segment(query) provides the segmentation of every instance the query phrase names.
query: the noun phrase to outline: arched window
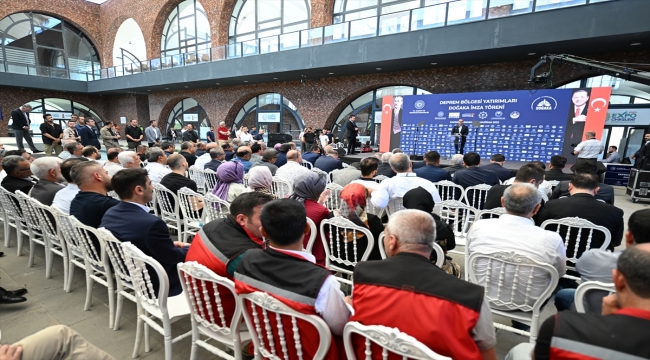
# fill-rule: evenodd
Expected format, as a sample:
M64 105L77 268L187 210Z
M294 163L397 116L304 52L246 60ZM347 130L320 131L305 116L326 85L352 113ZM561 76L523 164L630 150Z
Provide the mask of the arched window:
M114 41L113 56L113 66L119 66L131 64L139 64L141 61L146 59L146 46L143 34L139 26L134 19L130 18L122 23L118 30Z
M207 139L206 134L209 130L210 124L207 114L203 108L199 105L197 101L191 98L186 98L176 104L171 111L168 117L166 131L168 132L170 127L176 131L177 135L177 139L181 139L181 131L185 125L192 125L199 135L200 139ZM162 136L166 137L167 132Z
M354 100L341 112L332 128L332 132L335 136L340 138L340 132L345 123L351 115L356 115L356 124L359 129L359 140L363 143L370 140L372 144L378 144L381 125L382 101L382 97L386 96L403 95L413 95L430 94L430 92L419 88L408 86L391 86L381 88L367 92Z
M304 124L295 105L278 93L265 93L257 96L249 100L239 111L235 118L234 125L238 127L245 126L249 128L255 126L259 129L264 129L266 134L275 133L290 134L296 140L304 127Z
M336 0L334 6L333 23L340 23L354 20L403 11L407 10L441 3L449 1L431 0Z
M0 71L16 73L83 80L87 80L87 75L99 75L101 67L98 54L95 47L85 35L77 28L69 23L48 15L36 13L15 13L0 20Z
M229 33L230 43L239 42L302 30L309 28L310 14L310 4L309 0L238 0L234 8L230 22Z
M28 102L33 107L30 116L30 127L34 134L41 134L39 126L43 123L43 114L52 114L55 123L60 124L64 130L67 126L67 124L73 114L87 118L92 118L95 122L96 127L95 131L99 134L99 129L105 124L98 114L85 105L68 99L54 98L42 98Z
M191 52L195 52L209 49L211 40L210 27L205 11L201 4L195 0L187 0L182 2L172 10L164 25L161 41L161 57Z

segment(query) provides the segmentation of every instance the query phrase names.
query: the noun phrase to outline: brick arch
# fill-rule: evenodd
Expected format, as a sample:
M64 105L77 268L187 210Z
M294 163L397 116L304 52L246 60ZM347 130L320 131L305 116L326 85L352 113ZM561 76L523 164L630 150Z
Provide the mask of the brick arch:
M105 38L104 45L102 51L102 68L106 68L111 67L116 65L113 62L113 52L114 42L118 31L121 25L127 20L131 18L136 22L142 32L142 28L136 19L136 18L131 17L123 15L116 17L111 24L105 32ZM146 38L145 43L146 45Z
M162 108L158 117L158 127L164 130L166 129L167 125L167 120L170 113L174 107L181 101L185 99L191 98L193 97L189 96L184 96L178 95L170 98ZM198 104L198 99L197 102Z
M335 0L310 0L311 8L310 27L314 28L333 24L333 12L334 8Z

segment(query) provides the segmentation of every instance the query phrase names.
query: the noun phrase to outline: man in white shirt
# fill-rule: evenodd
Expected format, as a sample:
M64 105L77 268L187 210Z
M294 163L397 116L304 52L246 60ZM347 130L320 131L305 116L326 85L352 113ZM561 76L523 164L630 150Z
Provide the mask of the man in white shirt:
M221 147L218 142L214 142L216 143L210 143L206 145L206 152L203 154L197 157L194 166L198 169L204 170L206 164L212 160L211 156L210 155L210 150L214 148L221 148Z
M111 177L117 172L123 169L123 168L118 159L118 155L123 151L122 148L109 148L107 151L107 160L104 165L104 168L108 173Z
M297 177L311 171L302 165L302 158L300 152L296 150L291 150L287 152L287 163L278 169L275 175L280 178L289 182L293 187L294 181Z
M71 170L73 166L81 162L88 161L86 158L72 158L64 161L61 165L61 173L68 183L68 185L56 193L53 200L52 205L64 213L69 215L70 211L70 204L80 190L76 184L73 181L70 175Z
M541 206L541 196L536 187L528 183L515 183L506 189L502 198L502 203L507 213L498 218L479 220L473 224L467 238L467 244L470 254L477 252L487 253L501 251L513 251L519 254L528 256L536 261L552 265L557 271L560 276L564 276L566 269L566 257L564 244L560 235L555 232L546 230L536 227L532 219ZM507 264L504 280L505 288L511 288L514 281L518 281L518 299L519 303L523 302L524 296L528 294L528 305L532 306L537 299L548 286L549 277L540 273L532 278L532 285L527 283L529 271L521 271L518 280L514 278L514 266ZM475 264L475 272L477 276L478 284L484 284L486 275L486 262L480 261ZM497 280L501 268L497 265L493 265L491 277ZM487 295L492 298L497 298L496 289L487 289ZM503 301L510 302L510 294L504 293Z
M167 161L167 157L165 153L160 147L154 147L149 150L148 159L148 163L146 167L145 165L145 170L147 170L149 178L153 184L159 184L161 179L172 171L166 166Z
M582 161L586 161L596 163L598 156L604 151L604 146L601 141L596 139L596 134L594 131L590 131L585 134L586 140L578 144L573 151L573 155L577 155L578 157L576 164Z
M371 202L376 207L382 209L389 205L390 201L403 197L405 193L414 188L421 187L431 193L433 200L437 203L442 202L437 189L433 183L423 178L418 177L412 170L412 165L407 155L403 153L398 153L391 156L389 162L392 169L397 175L383 181L376 190L368 189L371 196Z

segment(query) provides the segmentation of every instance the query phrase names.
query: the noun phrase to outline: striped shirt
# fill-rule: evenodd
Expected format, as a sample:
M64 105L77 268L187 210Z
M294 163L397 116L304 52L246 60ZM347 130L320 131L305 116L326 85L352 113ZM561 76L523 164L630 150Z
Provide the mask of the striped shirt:
M604 146L600 140L594 139L590 139L580 143L574 150L575 151L579 152L578 158L591 159L597 158L604 150Z

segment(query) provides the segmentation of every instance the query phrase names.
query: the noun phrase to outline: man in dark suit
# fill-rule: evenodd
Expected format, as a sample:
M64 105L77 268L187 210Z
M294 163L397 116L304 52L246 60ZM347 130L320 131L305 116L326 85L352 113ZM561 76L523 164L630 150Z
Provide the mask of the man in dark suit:
M25 104L19 108L15 109L11 112L12 124L12 128L14 131L15 136L17 145L20 150L24 149L23 138L26 140L32 152L32 153L36 153L43 152L35 147L29 131L31 122L30 120L29 113L32 108L30 104Z
M440 161L440 154L436 151L428 151L424 156L424 161L426 165L412 171L417 174L418 177L424 178L434 183L439 181L446 180L451 181L452 178L450 173L444 170L439 167Z
M459 119L458 124L452 128L451 134L455 136L454 143L456 154L464 154L464 148L469 130L467 126L463 124L465 123L463 119Z
M31 163L26 159L17 155L10 155L4 157L2 161L2 166L7 175L2 181L1 186L9 192L14 193L19 190L26 194L28 194L34 185L34 182L30 180L32 173L30 167Z
M313 165L314 165L317 159L321 157L320 150L321 152L319 145L315 144L309 149L309 152L305 152L302 157L304 161L305 160L309 162Z
M614 205L615 196L613 187L611 185L600 183L599 185L599 189L595 194L595 198L605 201L607 204ZM570 196L570 181L561 181L554 189L549 199L551 200L560 198ZM582 162L575 165L574 168L575 174L597 174L597 165L589 162Z
M204 169L209 169L215 172L216 172L218 167L224 162L225 158L225 154L222 148L220 147L215 147L217 148L212 148L209 153L211 160L204 165Z
M33 187L29 195L41 203L47 206L51 206L55 197L56 193L64 188L64 186L60 184L66 181L61 172L61 164L63 160L57 157L48 156L39 158L33 161L30 167L33 173L39 180Z
M182 288L176 267L178 263L184 262L190 244L171 240L168 228L164 221L156 216L149 213L149 208L145 205L153 199L153 185L147 174L147 170L134 168L120 171L112 178L111 183L113 187L122 201L107 211L102 218L101 226L112 232L117 239L123 242L130 242L146 254L159 262L166 271L169 282L169 296L180 295ZM158 291L159 283L156 273L149 271L154 288L154 291Z
M463 161L467 169L456 171L452 179L453 182L465 188L472 186L483 184L491 185L491 186L499 184L498 176L492 171L479 167L481 160L479 155L474 152L470 152L464 155Z
M650 170L650 133L644 134L644 139L642 144L640 148L632 157L633 160L635 160L634 167L638 169Z
M348 142L347 154L354 154L354 152L356 145L358 130L359 130L356 124L355 125L356 117L353 115L351 115L348 122L346 124L346 135Z
M530 163L523 166L517 171L513 184L522 183L529 183L534 185L537 189L544 180L544 169L534 164ZM485 209L493 209L503 206L501 200L506 188L511 185L493 185L487 193L483 207Z
M93 146L99 150L101 149L101 145L98 139L97 135L94 130L95 126L95 121L91 118L87 118L85 121L85 126L81 128L79 134L82 140L82 146Z
M612 250L621 244L624 228L623 210L611 205L599 201L594 195L599 192L598 176L593 173L577 173L572 179L569 186L570 196L560 199L548 201L540 211L536 221L537 225L541 225L545 220L552 219L559 219L569 217L579 217L587 220L597 225L606 227L611 232L611 241L607 249ZM603 244L604 236L599 232L595 232L591 241L591 248L598 248ZM567 254L573 254L573 245L570 243L566 250ZM586 238L589 235L584 230L582 235Z
M381 155L381 162L378 167L376 176L381 175L391 178L395 176L396 176L396 174L389 164L389 161L393 154L391 152L387 152Z
M566 126L565 139L562 154L571 154L576 143L580 143L582 139L588 110L588 103L590 95L590 89L576 89L572 95L572 103L570 107Z
M569 173L564 173L563 170L567 162L567 158L563 156L559 155L554 155L551 159L548 172L546 170L545 180L550 181L569 181L573 175Z
M401 135L402 127L401 129L403 110L403 96L394 96L393 101L393 107L391 113L391 122L392 126L390 132L391 130L390 144L388 144L392 147L400 147L401 143Z
M338 157L338 151L331 149L329 149L326 156L322 156L317 159L314 164L314 167L319 169L327 173L337 169L343 169L342 161Z
M490 160L490 164L482 166L482 168L493 171L502 182L507 180L512 177L512 171L503 167L505 160L505 156L501 154L493 154Z
M190 167L194 165L196 161L197 158L195 154L196 150L196 144L192 142L186 141L181 144L181 150L179 154L183 156L187 161L187 162Z

